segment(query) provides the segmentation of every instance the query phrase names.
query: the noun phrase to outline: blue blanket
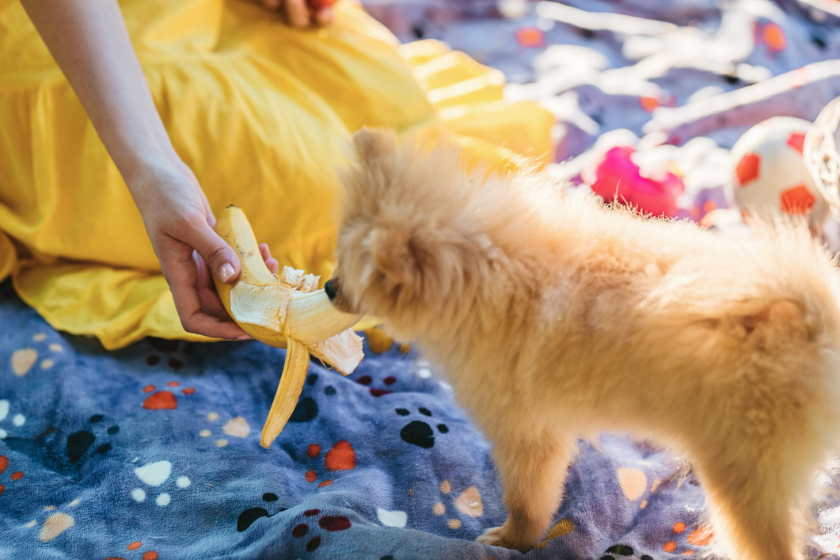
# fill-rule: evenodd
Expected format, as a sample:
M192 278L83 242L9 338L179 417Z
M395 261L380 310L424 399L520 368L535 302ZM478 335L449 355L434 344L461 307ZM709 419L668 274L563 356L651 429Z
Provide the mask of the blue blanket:
M286 353L254 342L203 344L148 340L121 351L105 352L96 342L56 332L15 296L7 283L0 292L0 559L170 560L175 559L506 559L659 560L687 556L718 558L713 536L703 522L704 494L686 466L667 452L617 434L605 434L596 445L583 442L570 471L564 501L545 540L526 555L474 543L483 530L501 524L506 516L487 444L454 402L448 384L419 357L395 347L378 355L366 344L366 359L348 378L313 363L299 403L289 424L269 450L260 447L258 436L276 388ZM664 132L673 146L638 142L639 155L655 159L657 149L682 168L688 194L680 202L682 215L696 219L724 204L721 186L727 175L727 148L750 125L774 113L813 118L824 103L840 92L840 72L794 72L786 91L748 97L747 109L729 94L761 87L766 78L840 55L840 19L798 0L732 3L724 12L711 0L585 0L569 1L578 7L672 21L679 28L693 21L711 42L688 59L662 57L673 49L670 42L542 20L529 8L520 19L460 19L475 2L425 1L435 9L417 20L419 2L376 2L374 7L397 30L436 36L503 70L521 85L510 88L511 97L535 99L553 108L563 126L556 160L568 162L559 170L573 180L609 134L622 133L616 142ZM822 477L810 558L834 558L840 539L840 467ZM626 69L616 90L614 69ZM573 50L550 50L559 44L575 46Z
M453 402L450 388L422 360L395 347L378 356L371 352L354 374L346 378L313 363L294 416L270 450L259 447L259 432L282 369L285 352L256 342L203 344L148 340L121 351L105 352L96 342L56 332L13 294L7 282L0 298L0 434L0 559L159 559L258 558L355 559L518 558L520 554L471 542L487 528L503 523L505 514L487 443ZM569 476L567 498L546 541L527 556L533 558L661 557L663 548L677 554L703 549L709 538L699 521L703 504L702 491L679 478L680 464L667 454L617 436L605 436L601 451L585 444Z

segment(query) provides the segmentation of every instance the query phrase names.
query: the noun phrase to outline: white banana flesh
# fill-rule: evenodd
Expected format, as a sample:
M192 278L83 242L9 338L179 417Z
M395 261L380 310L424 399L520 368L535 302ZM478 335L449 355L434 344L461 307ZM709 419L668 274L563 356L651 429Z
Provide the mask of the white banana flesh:
M323 340L348 329L358 322L357 316L338 313L323 290L310 293L292 292L286 311L285 326L285 332L306 344L311 344Z
M283 373L261 436L261 446L268 448L284 427L295 408L307 374L310 354L345 375L351 374L363 358L362 339L349 329L359 321L359 316L342 313L334 308L324 290L317 290L319 277L286 266L279 275L271 274L262 259L257 242L245 216L239 208L231 206L225 209L217 221L216 232L239 254L241 265L240 277L232 284L226 284L213 277L221 301L236 323L253 338L272 346L288 348Z

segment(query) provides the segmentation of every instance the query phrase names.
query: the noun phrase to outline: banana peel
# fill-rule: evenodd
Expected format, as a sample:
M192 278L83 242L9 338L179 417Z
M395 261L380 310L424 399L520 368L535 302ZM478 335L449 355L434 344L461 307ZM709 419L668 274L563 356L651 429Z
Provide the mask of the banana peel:
M287 349L283 373L261 435L261 445L267 449L281 432L295 408L305 380L311 355L331 366L344 375L352 373L363 357L361 338L350 329L360 320L358 316L340 312L333 307L323 289L317 291L318 277L286 266L279 276L270 272L262 259L257 241L244 213L238 207L228 206L218 217L215 230L239 255L241 266L239 277L234 283L226 284L214 276L214 281L220 300L234 321L251 337L271 346Z

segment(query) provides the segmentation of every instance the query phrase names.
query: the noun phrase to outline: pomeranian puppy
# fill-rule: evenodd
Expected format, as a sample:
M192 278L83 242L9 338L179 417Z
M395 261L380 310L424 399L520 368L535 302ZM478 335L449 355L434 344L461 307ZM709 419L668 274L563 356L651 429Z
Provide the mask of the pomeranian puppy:
M595 438L600 430L627 431L662 443L690 459L706 493L715 536L733 560L801 560L814 476L836 446L840 424L840 327L838 279L832 259L806 229L785 225L764 228L747 239L729 239L684 222L646 219L629 210L609 207L579 190L567 189L538 174L523 173L504 176L479 169L465 172L461 152L453 146L409 141L400 144L393 133L363 129L353 139L358 162L343 178L345 194L337 243L337 268L326 289L338 309L382 318L398 339L414 342L447 376L460 403L492 443L509 518L479 537L480 542L526 551L543 537L561 500L565 475L579 438Z

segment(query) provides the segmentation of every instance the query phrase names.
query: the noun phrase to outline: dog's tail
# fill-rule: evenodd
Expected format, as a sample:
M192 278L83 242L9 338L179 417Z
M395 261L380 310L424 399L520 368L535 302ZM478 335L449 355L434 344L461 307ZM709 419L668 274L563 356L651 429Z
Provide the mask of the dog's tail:
M774 223L753 223L754 237L740 244L721 243L704 258L697 261L680 263L663 278L662 288L655 291L645 303L661 309L679 310L679 314L667 313L670 317L680 317L682 321L702 322L719 327L731 335L750 337L758 342L773 332L783 331L790 337L826 343L837 347L840 328L840 279L836 263L803 224L781 220ZM707 272L711 269L717 270L712 276Z

